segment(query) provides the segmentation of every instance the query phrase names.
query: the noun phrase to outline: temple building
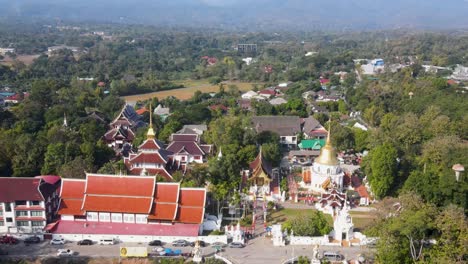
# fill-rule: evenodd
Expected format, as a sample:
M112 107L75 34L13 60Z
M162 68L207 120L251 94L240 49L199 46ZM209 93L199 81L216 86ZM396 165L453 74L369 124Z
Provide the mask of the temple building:
M167 147L166 150L172 153L171 157L172 159L172 167L177 170L186 171L190 163L205 163L207 156L211 154L212 149L212 145L204 144L201 141L201 136L195 132L186 132L184 133L178 133L172 134L170 139L171 141Z
M332 188L337 188L335 189L341 192L343 189L343 183L344 173L339 164L336 151L331 144L330 134L330 130L329 128L327 139L324 147L321 149L320 154L315 160L312 166L303 167L302 172L303 181L300 183L300 187L302 187L318 193L324 193L328 190Z
M155 138L155 133L152 126L152 122L151 109L150 112L150 125L147 134L147 138L138 148L138 153L130 153L126 158L124 155L124 162L131 175L154 176L162 176L167 181L172 181L172 177L168 168L172 159L171 157L173 153L164 149L164 144Z
M87 173L86 179L62 179L59 210L60 220L48 225L46 229L56 237L61 237L70 241L75 241L87 238L95 241L104 238L110 238L124 242L146 242L156 239L171 241L177 237L197 237L202 231L202 224L205 210L206 188L182 188L179 183L170 183L156 182L156 177L146 176L132 176L91 174Z
M142 118L138 115L131 105L125 104L118 116L111 122L109 130L105 133L104 137L104 141L119 154L123 151L130 151L132 143L135 137L135 133L136 129L140 127L145 125L145 123L139 119Z
M249 170L242 172L243 182L249 189L249 193L254 199L258 197L265 197L269 199L279 199L281 195L280 193L279 178L279 174L277 169L273 169L271 164L264 159L262 153L261 148L259 153L254 161L249 164Z

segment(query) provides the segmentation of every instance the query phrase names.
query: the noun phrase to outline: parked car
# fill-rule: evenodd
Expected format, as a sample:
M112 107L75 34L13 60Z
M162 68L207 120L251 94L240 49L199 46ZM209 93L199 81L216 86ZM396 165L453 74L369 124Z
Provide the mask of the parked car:
M327 260L332 262L337 261L342 261L344 258L344 256L337 252L324 252L323 254L323 258Z
M72 256L74 255L74 251L69 249L58 249L58 251L57 256L61 257L62 256Z
M208 244L201 240L197 240L199 241L192 242L191 241L190 246L194 247L197 242L198 242L200 247L204 247Z
M24 240L24 243L27 244L40 243L41 241L41 239L40 238L36 236L31 236L33 237L29 237Z
M149 242L149 246L162 246L162 242L159 240L154 240Z
M216 242L212 244L211 243L211 247L216 248L223 248L227 247L227 244L220 242Z
M243 248L245 245L243 243L237 242L233 242L229 244L229 247L232 248Z
M79 241L78 240L77 245L92 245L93 243L93 241L89 239L84 239Z
M177 240L172 242L172 246L179 247L185 247L189 245L189 242L185 240Z
M51 245L61 245L65 244L65 240L62 238L53 238L50 242Z
M15 238L11 236L4 236L0 237L0 244L17 244L19 242L18 239Z

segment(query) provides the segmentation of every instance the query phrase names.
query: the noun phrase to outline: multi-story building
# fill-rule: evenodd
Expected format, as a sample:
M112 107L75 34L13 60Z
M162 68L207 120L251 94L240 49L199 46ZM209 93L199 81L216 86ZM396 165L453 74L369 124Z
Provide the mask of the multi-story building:
M58 188L60 185L60 177L56 176L39 176L35 178L27 178L5 177L0 178L0 233L36 233L41 232L48 223L54 220L59 202Z

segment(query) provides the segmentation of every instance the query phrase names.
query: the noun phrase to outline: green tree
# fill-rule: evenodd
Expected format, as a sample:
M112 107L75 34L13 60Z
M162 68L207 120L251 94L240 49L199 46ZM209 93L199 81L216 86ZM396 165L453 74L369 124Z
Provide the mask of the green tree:
M374 193L377 198L381 198L387 195L392 187L396 178L397 169L398 163L398 154L396 149L391 145L387 143L377 147L370 151L370 152L365 163L364 169L369 178L369 182L373 193Z
M54 143L56 144L52 144L48 145L46 153L45 152L44 164L41 170L41 174L45 175L52 174L57 174L59 168L64 164L65 160L65 145L62 143Z
M282 158L281 151L279 144L280 143L267 143L262 145L262 153L263 157L275 167L279 166L280 163Z

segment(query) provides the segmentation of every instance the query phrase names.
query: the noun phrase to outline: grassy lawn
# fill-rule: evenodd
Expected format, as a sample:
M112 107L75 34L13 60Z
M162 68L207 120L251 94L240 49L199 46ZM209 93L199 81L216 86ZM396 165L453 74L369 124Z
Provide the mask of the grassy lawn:
M219 85L215 85L211 84L206 80L187 80L183 81L176 81L176 83L184 84L185 88L176 89L143 94L136 95L124 96L121 98L128 102L133 102L150 99L156 97L160 99L165 98L169 96L173 96L179 99L184 100L190 99L197 90L199 90L204 93L217 92L219 91ZM228 86L232 84L237 86L240 91L244 92L252 89L255 83L247 82L224 82L225 86L225 90L228 91Z
M288 208L283 208L278 211L274 211L271 215L271 222L280 223L282 223L290 219L292 219L301 215L305 215L312 212L313 210L296 209ZM330 224L333 224L333 220L331 216L326 214L325 215L325 216Z

